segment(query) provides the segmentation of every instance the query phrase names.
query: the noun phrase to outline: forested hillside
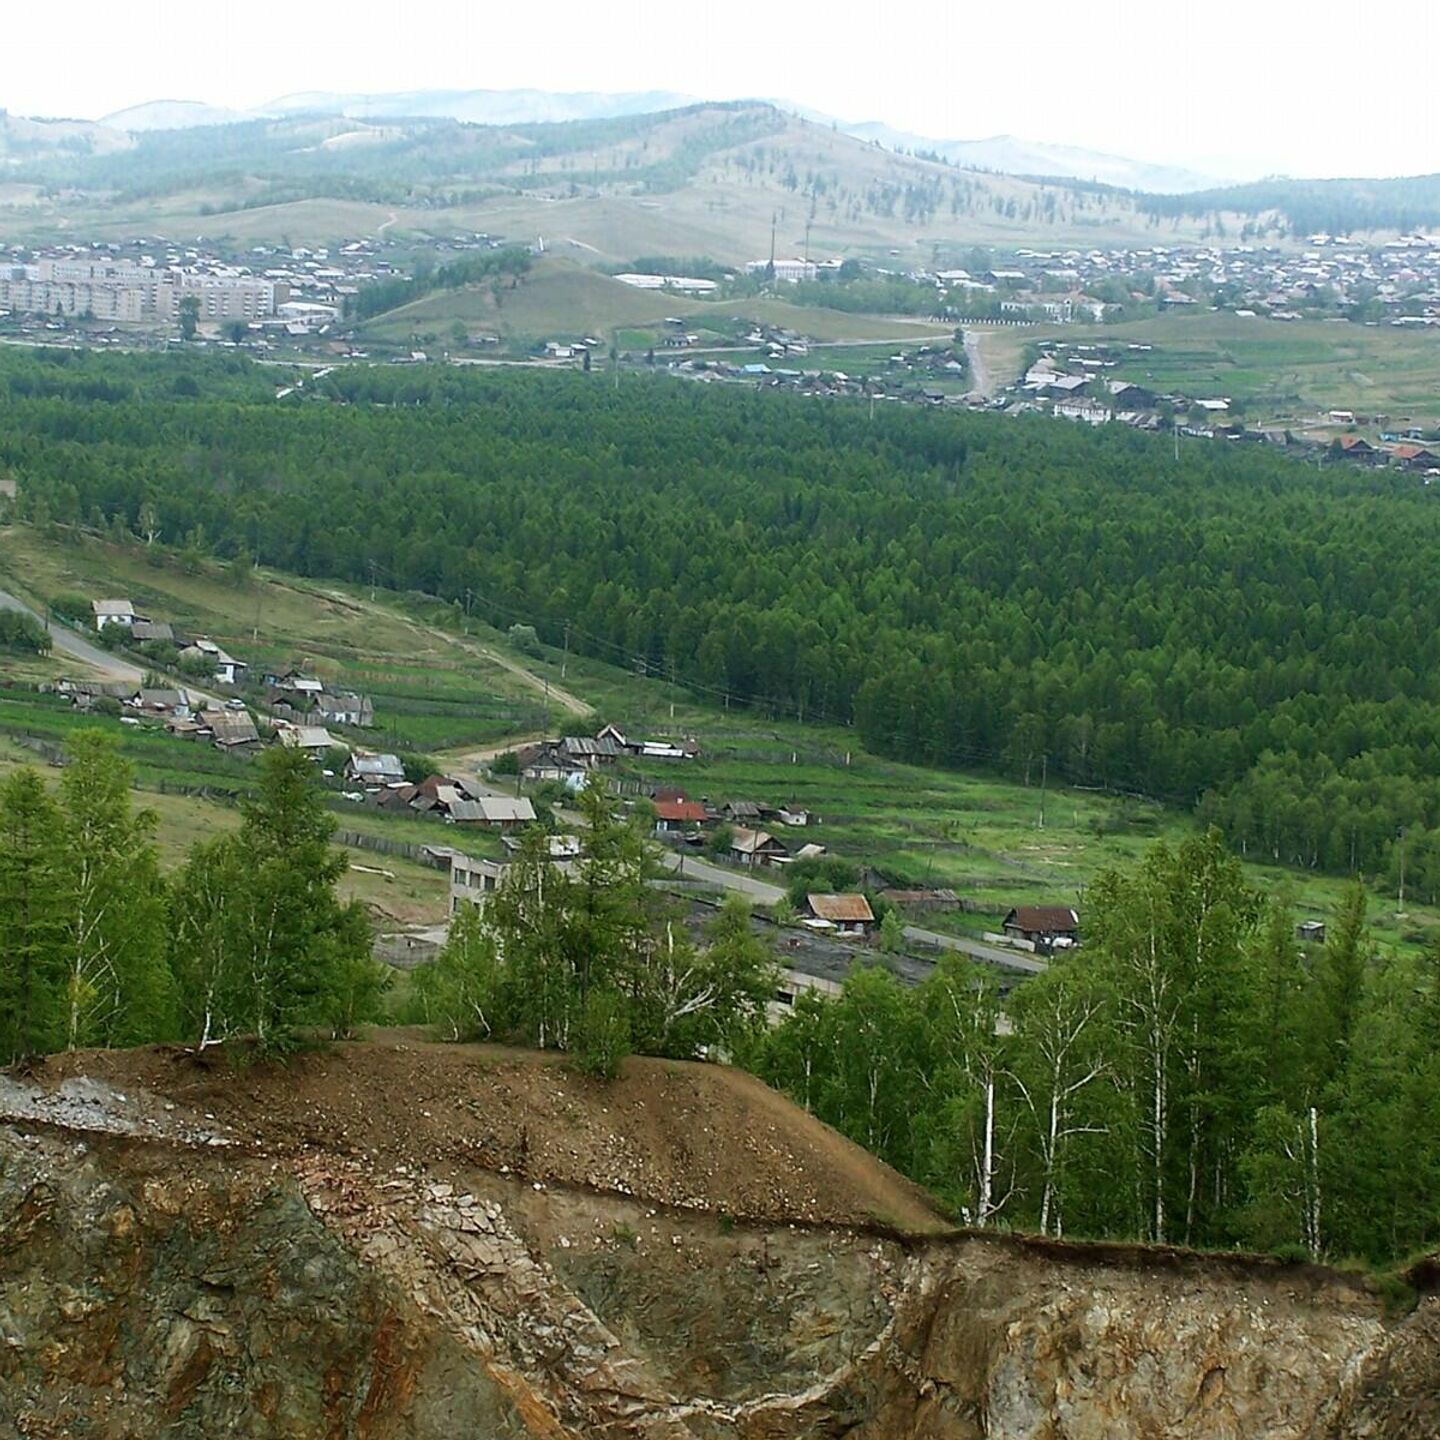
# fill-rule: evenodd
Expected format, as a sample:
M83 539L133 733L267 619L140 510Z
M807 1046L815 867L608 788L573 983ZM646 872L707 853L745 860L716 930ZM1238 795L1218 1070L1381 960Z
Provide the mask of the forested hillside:
M165 540L297 571L435 593L497 621L531 621L547 639L665 673L734 702L853 723L870 749L915 760L1134 789L1202 810L1237 848L1302 865L1374 873L1395 862L1396 832L1405 828L1410 883L1430 895L1440 888L1440 579L1433 564L1440 514L1424 491L1388 476L1301 467L1283 457L1208 444L1168 445L1125 431L810 400L628 377L487 374L349 367L278 402L275 375L235 362L10 353L0 359L0 471L19 477L21 509L32 518L138 529L148 506Z

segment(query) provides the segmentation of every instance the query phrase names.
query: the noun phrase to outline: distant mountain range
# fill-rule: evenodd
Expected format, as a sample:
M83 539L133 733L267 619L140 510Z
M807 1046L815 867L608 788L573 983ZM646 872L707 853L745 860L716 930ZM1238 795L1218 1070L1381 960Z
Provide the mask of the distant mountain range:
M238 111L194 101L158 100L104 116L100 124L129 133L229 124L240 121L310 114L341 115L353 118L443 118L484 125L510 125L603 119L657 113L700 103L695 97L661 90L622 93L476 89L411 91L377 94L313 91L282 96L252 111ZM895 129L881 122L848 122L778 99L780 108L892 150L936 155L961 166L1005 174L1076 179L1153 193L1182 193L1212 188L1224 182L1218 177L1073 147L1002 136L975 140L938 139Z
M855 137L874 141L890 149L937 155L960 166L1019 176L1054 177L1096 182L1121 188L1152 193L1184 193L1213 188L1225 181L1176 166L1159 165L1071 146L1028 141L1007 135L977 140L938 140L897 130L877 121L840 126Z

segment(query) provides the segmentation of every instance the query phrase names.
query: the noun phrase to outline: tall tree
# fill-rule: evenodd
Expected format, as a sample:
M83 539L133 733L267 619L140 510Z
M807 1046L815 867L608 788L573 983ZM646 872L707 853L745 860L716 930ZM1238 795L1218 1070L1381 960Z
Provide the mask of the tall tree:
M0 784L0 1058L7 1062L56 1049L63 1036L63 993L66 951L63 825L59 811L34 770L25 767Z
M129 788L133 767L120 755L117 740L100 730L82 730L70 738L59 788L63 813L69 907L64 1032L66 1049L89 1044L120 1045L169 1036L173 1009L171 982L165 959L166 920L164 888L153 841L156 819L154 811L133 812Z

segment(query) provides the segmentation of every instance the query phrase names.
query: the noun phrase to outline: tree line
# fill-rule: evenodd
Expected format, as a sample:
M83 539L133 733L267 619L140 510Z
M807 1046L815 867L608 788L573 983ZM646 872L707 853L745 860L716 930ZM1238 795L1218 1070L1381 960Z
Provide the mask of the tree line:
M142 530L168 542L286 569L438 596L506 628L518 621L599 657L767 711L855 726L867 748L892 757L1130 790L1198 809L1236 848L1289 864L1377 875L1398 864L1401 831L1410 855L1440 855L1440 580L1428 559L1440 537L1440 512L1418 484L1349 467L1317 472L1277 454L1220 445L1169 446L1123 428L852 404L628 375L618 389L593 377L344 366L284 406L244 362L98 356L59 361L18 352L0 357L0 387L10 389L0 467L19 477L25 517ZM1440 870L1427 861L1423 885L1440 887Z
M104 730L83 730L72 735L54 794L33 768L20 768L0 784L0 1064L61 1050L175 1040L202 1046L244 1036L266 1051L282 1050L313 1033L340 1035L379 1015L385 976L372 957L369 921L359 903L341 903L335 889L346 862L330 845L331 825L303 754L278 748L265 752L253 801L243 803L241 825L233 833L198 843L172 877L162 875L155 842L156 814L132 806L130 765Z
M745 1060L768 1082L944 1198L972 1225L1221 1248L1241 1246L1312 1258L1356 1256L1383 1263L1434 1246L1440 1238L1440 983L1440 953L1415 960L1377 955L1365 932L1365 891L1353 885L1325 944L1301 950L1286 906L1247 890L1237 861L1212 831L1173 850L1159 844L1135 868L1103 875L1087 895L1087 944L1002 1000L991 974L955 956L918 988L906 989L881 967L856 970L833 1002L802 994L791 1017L761 1038Z

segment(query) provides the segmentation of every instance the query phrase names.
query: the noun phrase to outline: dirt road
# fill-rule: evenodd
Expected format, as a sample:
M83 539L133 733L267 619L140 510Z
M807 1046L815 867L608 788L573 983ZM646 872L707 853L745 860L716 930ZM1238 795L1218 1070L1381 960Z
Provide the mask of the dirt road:
M986 357L980 332L967 328L963 332L963 345L970 368L971 390L989 398L993 396L996 386Z

